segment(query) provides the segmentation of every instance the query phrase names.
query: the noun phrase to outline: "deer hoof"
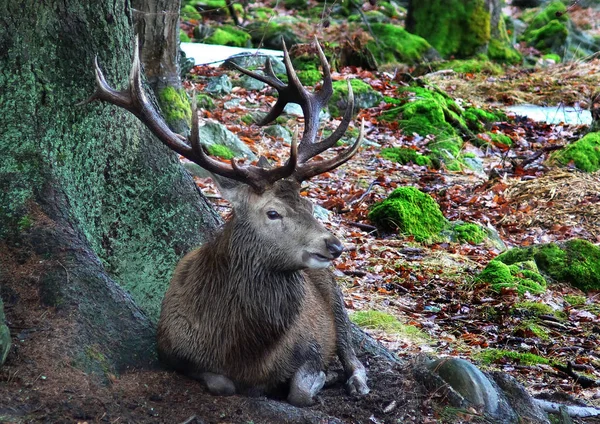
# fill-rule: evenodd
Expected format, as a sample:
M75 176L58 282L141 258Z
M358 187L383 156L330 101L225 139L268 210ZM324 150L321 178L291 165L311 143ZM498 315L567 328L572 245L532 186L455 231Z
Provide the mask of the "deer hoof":
M350 377L346 383L346 389L349 394L354 396L359 395L364 395L368 394L370 390L367 384L366 379L366 375L363 368L362 372L357 371Z
M324 372L312 373L307 372L301 369L293 377L290 387L290 391L287 399L289 403L295 406L302 407L311 405L315 403L314 397L323 387L326 380L326 376Z
M229 396L235 394L236 391L234 383L227 377L223 375L214 373L207 373L202 373L202 379L206 385L207 388L212 395L221 396Z

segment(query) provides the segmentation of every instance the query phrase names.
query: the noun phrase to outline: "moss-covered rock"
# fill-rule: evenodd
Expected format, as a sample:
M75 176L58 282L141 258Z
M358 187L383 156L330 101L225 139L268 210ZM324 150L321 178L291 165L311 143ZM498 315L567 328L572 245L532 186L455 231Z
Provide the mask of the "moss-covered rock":
M350 80L354 97L354 113L356 113L360 110L376 106L383 100L383 96L368 84L359 79L355 78ZM344 80L333 82L333 93L328 105L329 111L334 117L342 116L347 106L348 96L348 82Z
M479 244L483 242L486 238L487 234L486 230L479 225L472 223L461 223L463 224L456 225L453 229L456 234L456 238L460 241L465 241L472 244Z
M162 112L168 124L175 125L180 121L190 122L192 114L190 102L187 94L184 89L177 89L171 86L167 86L159 92L159 101Z
M413 163L420 166L432 166L432 162L430 158L420 153L413 149L409 148L397 148L383 148L380 153L383 158L399 163L404 164Z
M408 13L406 26L407 30L424 38L444 57L468 58L480 54L488 54L490 58L503 62L516 63L520 62L520 55L511 45L500 10L496 10L490 6L490 2L483 0L452 0L448 1L436 0L425 0L412 3Z
M600 170L600 132L589 133L579 140L570 144L563 149L555 152L550 156L550 161L564 165L572 164L577 168L586 172L594 172Z
M251 37L246 31L242 30L237 27L229 25L223 25L218 28L209 36L203 40L203 43L237 47L248 47Z
M399 88L397 97L393 99L385 98L386 102L395 105L380 115L380 119L386 121L397 121L401 129L407 134L417 134L423 137L434 136L433 140L428 143L427 147L430 151L429 157L437 168L443 164L449 171L460 171L466 166L475 170L473 161L465 161L461 152L463 144L462 136L474 139L473 131L482 131L492 122L497 122L506 118L502 112L492 112L474 108L468 108L464 111L450 96L435 87L428 88L417 86Z
M438 205L432 197L414 187L400 187L393 191L388 198L374 205L369 214L369 219L380 228L385 231L397 231L402 234L414 237L416 241L423 242L433 241L439 238L439 234L447 224L447 220L443 215Z
M278 22L273 19L266 22L253 22L246 26L246 30L250 33L253 45L270 49L281 50L283 46L282 39L284 40L287 47L290 48L294 45L305 41L305 39L296 33L296 26L292 23Z
M563 54L565 44L569 35L569 31L567 26L569 19L566 6L560 1L553 1L547 5L544 9L538 12L534 11L524 15L524 20L529 24L520 38L528 44L545 53L555 53L561 55Z
M587 241L579 239L574 239L558 244L552 243L524 248L514 248L496 257L492 262L500 262L509 265L527 261L534 261L540 272L558 282L568 283L584 291L600 289L600 248Z
M501 261L497 260L491 260L477 278L478 281L488 283L491 285L492 290L499 292L503 289L516 289L519 295L523 295L526 292L537 294L544 292L547 285L546 281L542 275L532 270L526 265L519 263L508 265Z
M412 64L423 60L438 57L437 53L425 39L417 35L412 34L408 32L403 28L392 24L378 23L372 23L371 29L378 42L371 41L367 44L367 48L372 51L375 58L380 64L387 63L403 63Z

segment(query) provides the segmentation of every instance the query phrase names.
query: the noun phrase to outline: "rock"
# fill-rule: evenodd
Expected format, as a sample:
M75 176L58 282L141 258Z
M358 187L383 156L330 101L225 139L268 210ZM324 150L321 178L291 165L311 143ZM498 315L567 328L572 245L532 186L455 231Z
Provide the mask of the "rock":
M236 158L245 158L250 161L255 161L257 157L244 142L243 142L234 134L226 128L226 126L216 122L208 121L205 125L199 128L199 135L201 143L207 147L214 145L221 145L226 147L233 153ZM185 162L184 167L192 174L202 178L211 177L210 173L194 163L190 162Z
M243 88L247 90L254 90L258 91L263 89L264 88L266 84L261 81L258 80L253 78L246 75L242 75L238 81L238 85ZM258 73L263 74L263 71Z
M355 115L359 110L370 108L376 106L383 100L383 96L368 84L358 79L350 80L354 97L354 111ZM344 80L345 81L337 81L333 83L333 93L329 105L329 110L333 116L341 116L343 115L348 103L348 82Z
M4 313L3 303L0 298L0 367L4 363L10 350L11 344L10 332L6 324L6 321Z
M226 146L228 148L234 153L235 157L242 157L254 162L257 158L256 156L245 143L240 140L237 136L227 129L225 125L213 121L209 121L199 128L200 139L203 145L208 146L215 144Z
M471 406L478 410L493 416L497 415L500 405L500 398L498 393L486 376L476 367L468 361L458 358L440 358L426 365L430 371L436 374L440 377L462 397L467 404L462 406Z
M238 55L229 58L227 62L231 61L243 68L252 70L257 69L264 69L267 60L270 60L273 70L277 74L285 74L286 72L285 66L282 61L282 58L272 56L252 54L244 54Z
M472 408L476 410L492 422L506 424L525 422L544 424L550 423L547 416L518 382L508 375L501 373L488 374L481 371L476 366L465 360L458 358L445 358L433 359L421 354L414 362L414 371L416 379L421 382L430 392L444 396L450 405L459 408Z
M328 210L318 205L314 205L313 214L315 217L321 221L328 222L331 214L331 211Z
M205 89L206 92L213 94L227 94L231 92L232 88L232 83L227 75L224 74L219 76L209 78L208 83Z
M287 129L280 125L273 125L265 128L264 133L271 136L278 140L281 140L285 145L290 145L292 140L292 133Z

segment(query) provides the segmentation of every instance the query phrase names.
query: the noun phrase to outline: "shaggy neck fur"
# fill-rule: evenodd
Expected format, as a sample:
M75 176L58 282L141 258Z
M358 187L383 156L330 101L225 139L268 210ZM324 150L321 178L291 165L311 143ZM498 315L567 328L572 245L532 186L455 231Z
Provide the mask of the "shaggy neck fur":
M305 295L305 276L301 270L289 270L284 256L273 247L258 239L251 227L234 216L224 227L223 234L217 237L209 247L216 268L218 268L219 282L215 279L213 285L213 294L228 301L223 303L229 311L237 311L229 319L223 331L232 332L230 340L238 340L238 345L232 349L232 354L241 354L260 357L283 336L299 314ZM230 337L228 333L223 337Z

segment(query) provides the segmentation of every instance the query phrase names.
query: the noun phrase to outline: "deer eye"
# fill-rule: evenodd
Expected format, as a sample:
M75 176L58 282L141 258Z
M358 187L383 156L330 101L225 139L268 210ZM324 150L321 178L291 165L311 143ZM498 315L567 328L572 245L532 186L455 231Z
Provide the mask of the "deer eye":
M280 214L276 211L274 210L270 210L266 212L266 213L269 219L273 220L277 219L281 219L282 218Z

